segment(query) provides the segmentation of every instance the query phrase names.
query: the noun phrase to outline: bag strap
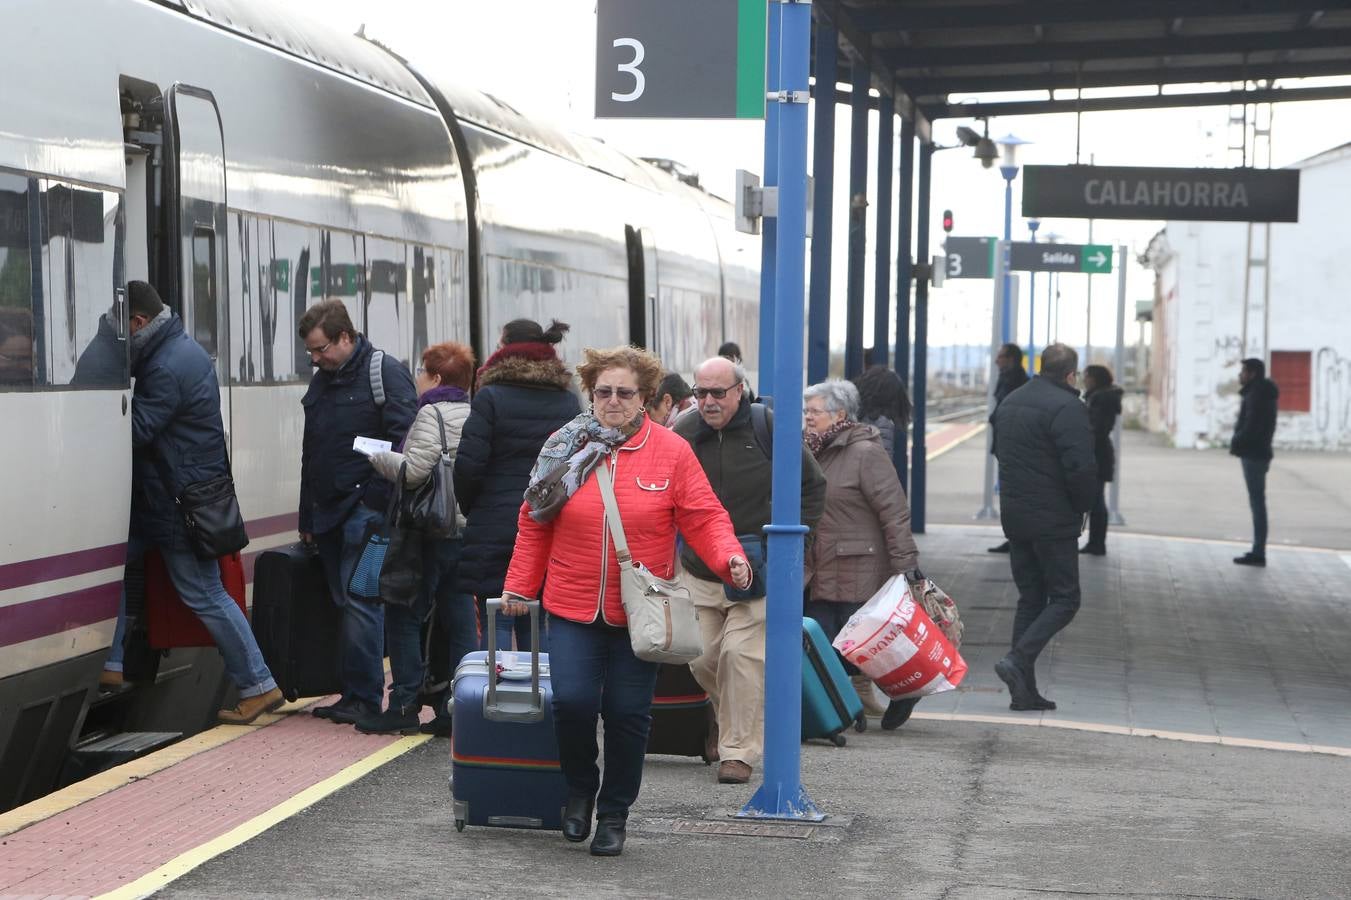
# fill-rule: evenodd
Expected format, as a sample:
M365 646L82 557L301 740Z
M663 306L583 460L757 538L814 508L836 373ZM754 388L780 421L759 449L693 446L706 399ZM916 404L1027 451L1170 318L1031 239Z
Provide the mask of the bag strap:
M617 503L611 476L607 461L602 460L596 470L596 474L606 513L609 527L616 549L617 557L622 567L628 565L631 559Z
M443 463L449 464L449 449L445 434L445 423L442 415L435 404L430 404L437 420L438 426L438 433L440 438L441 456Z
M763 403L756 402L751 404L750 409L753 434L757 444L766 458L772 461L773 455L773 440L768 423L767 408Z
M386 396L384 388L382 368L385 354L382 350L377 349L372 352L369 363L369 378L374 402L377 408L381 407L385 404Z

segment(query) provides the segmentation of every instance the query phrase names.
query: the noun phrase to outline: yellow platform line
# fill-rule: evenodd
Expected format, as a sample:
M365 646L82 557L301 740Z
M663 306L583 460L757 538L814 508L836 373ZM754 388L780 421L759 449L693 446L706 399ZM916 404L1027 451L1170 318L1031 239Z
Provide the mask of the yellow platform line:
M1045 713L1022 717L976 714L914 712L912 719L1051 728L1135 737L1151 737L1166 740L1285 752L1313 753L1346 757L1351 757L1351 747L1262 740L1211 734L1184 732L1069 720L1054 718Z
M935 460L948 452L965 443L976 436L984 433L988 429L988 424L980 424L977 428L949 444L933 452L926 453L926 462Z
M128 884L100 896L100 900L129 900L146 897L163 888L169 883L219 855L238 846L405 753L432 739L431 735L420 734L401 738L221 835L176 857L158 868Z

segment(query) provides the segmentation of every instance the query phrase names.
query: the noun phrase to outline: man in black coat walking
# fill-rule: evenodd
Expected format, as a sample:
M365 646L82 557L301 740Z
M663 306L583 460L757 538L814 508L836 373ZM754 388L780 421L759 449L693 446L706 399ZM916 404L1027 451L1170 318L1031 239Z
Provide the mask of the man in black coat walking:
M1234 559L1235 564L1262 567L1266 565L1265 554L1268 526L1265 492L1265 480L1273 456L1272 443L1277 420L1279 390L1274 382L1265 377L1265 364L1261 359L1251 358L1242 361L1239 375L1241 404L1229 452L1240 459L1252 514L1254 535L1252 550Z
M1024 353L1017 343L1004 343L996 353L995 363L999 373L994 392L995 411L1009 394L1026 384L1030 379L1023 365ZM1005 541L999 545L987 549L993 553L1007 553L1010 549L1009 541ZM993 428L996 412L992 412L989 418L989 422ZM991 453L995 455L995 446L992 440Z
M995 412L996 453L1002 490L1001 523L1010 543L1011 572L1019 592L1010 652L995 665L995 671L1010 689L1012 710L1054 709L1056 705L1038 694L1035 677L1035 660L1050 640L1072 620L1080 605L1077 539L1099 488L1089 414L1073 384L1078 362L1075 350L1058 342L1044 349L1040 376L1007 397Z

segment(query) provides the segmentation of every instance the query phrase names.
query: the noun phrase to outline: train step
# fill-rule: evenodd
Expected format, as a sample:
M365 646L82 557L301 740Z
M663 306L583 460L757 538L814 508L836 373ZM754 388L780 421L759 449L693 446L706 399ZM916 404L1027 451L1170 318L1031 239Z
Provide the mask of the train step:
M183 736L183 732L125 732L109 735L100 735L76 745L67 758L61 781L66 784L78 781L121 764L137 759L180 740Z

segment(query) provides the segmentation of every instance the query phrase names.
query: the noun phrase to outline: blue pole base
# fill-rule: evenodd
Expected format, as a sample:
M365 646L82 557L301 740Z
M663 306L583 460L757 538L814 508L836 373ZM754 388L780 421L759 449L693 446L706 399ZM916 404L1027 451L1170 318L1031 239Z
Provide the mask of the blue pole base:
M820 822L826 818L826 814L820 812L801 785L773 784L765 782L756 791L750 801L736 814L735 818L805 822Z

